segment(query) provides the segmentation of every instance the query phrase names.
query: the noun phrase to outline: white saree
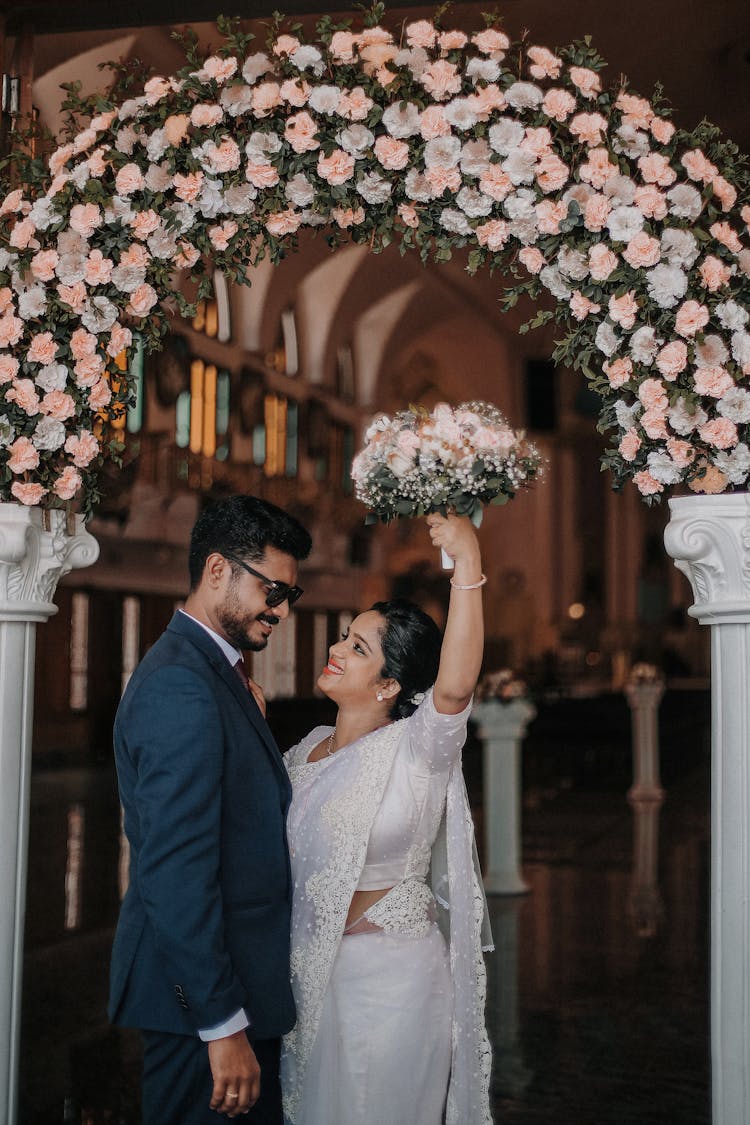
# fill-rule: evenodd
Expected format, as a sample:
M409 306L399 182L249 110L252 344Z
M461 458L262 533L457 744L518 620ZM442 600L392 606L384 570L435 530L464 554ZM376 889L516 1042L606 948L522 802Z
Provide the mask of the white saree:
M459 758L469 709L458 716L439 715L429 693L414 715L367 735L320 762L307 763L310 752L331 730L317 727L285 758L294 790L288 825L294 892L291 944L292 983L297 1005L297 1025L284 1041L281 1064L285 1119L288 1125L368 1125L385 1120L399 1125L486 1125L491 1122L489 1104L490 1048L484 1024L485 972L482 953L486 906L475 857L473 829ZM392 873L382 886L396 886L365 915L378 931L344 937L347 912L364 871ZM393 878L393 862L372 864L371 834L383 840L383 809L390 809L390 843L395 809L401 858L399 877ZM444 940L433 920L437 912ZM438 906L425 882L429 877Z

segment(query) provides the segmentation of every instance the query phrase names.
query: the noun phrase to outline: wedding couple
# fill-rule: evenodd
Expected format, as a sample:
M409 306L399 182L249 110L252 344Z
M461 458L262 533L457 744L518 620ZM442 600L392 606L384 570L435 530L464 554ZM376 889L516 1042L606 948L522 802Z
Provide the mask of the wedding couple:
M222 1114L268 1125L376 1125L487 1125L490 1049L484 1027L483 929L485 909L459 758L483 646L481 559L475 532L466 518L428 516L430 538L455 560L445 634L413 604L382 601L358 616L332 648L317 685L339 707L335 728L317 727L283 759L265 721L262 691L246 676L240 650L262 650L298 599L297 566L310 553L310 535L289 513L254 497L238 496L218 503L199 517L190 539L190 596L131 677L115 722L115 752L130 855L130 885L122 905L112 956L110 1014L114 1023L141 1028L144 1048L143 1125L208 1125Z

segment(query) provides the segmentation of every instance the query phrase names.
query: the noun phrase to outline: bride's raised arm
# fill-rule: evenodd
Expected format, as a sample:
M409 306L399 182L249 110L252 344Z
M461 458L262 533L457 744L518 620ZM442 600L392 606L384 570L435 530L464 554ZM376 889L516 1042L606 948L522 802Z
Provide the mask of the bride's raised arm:
M482 589L485 579L482 573L480 548L473 525L467 517L433 515L427 517L432 541L454 560L455 568L452 574L449 608L441 650L439 669L433 692L433 701L437 711L444 714L457 714L465 708L473 693L480 672L484 643L484 627L482 601Z

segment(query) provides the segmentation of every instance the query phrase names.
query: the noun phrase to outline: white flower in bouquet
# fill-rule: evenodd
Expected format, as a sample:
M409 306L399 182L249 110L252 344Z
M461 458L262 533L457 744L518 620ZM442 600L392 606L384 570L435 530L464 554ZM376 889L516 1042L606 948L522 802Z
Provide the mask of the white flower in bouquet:
M480 523L483 504L502 504L540 475L542 463L539 453L522 432L513 431L495 406L483 402L469 402L453 408L442 402L431 412L416 405L391 417L384 415L374 421L366 431L364 447L353 460L352 473L357 497L370 510L366 522L388 522L394 518L425 515L431 512L452 510Z

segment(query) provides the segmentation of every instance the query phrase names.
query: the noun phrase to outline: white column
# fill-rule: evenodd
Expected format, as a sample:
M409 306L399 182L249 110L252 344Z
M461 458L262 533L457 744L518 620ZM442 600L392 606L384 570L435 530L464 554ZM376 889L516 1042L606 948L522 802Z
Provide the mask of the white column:
M665 531L666 550L691 583L696 602L687 613L711 627L712 703L711 1013L713 1125L748 1125L750 1121L750 866L750 495L680 497L670 501L671 519Z
M483 807L485 850L485 891L495 894L512 894L523 893L529 890L520 873L520 821L521 787L520 746L528 724L537 714L532 704L522 698L505 703L489 698L476 704L471 715L478 721L478 732L483 741L484 789Z
M58 611L52 600L59 579L72 569L93 564L98 556L98 544L85 530L81 517L75 517L73 534L68 534L64 512L47 513L49 530L45 530L43 512L8 502L0 505L0 1122L15 1125L18 1114L17 1086L20 1033L29 800L33 714L35 638L36 626Z
M625 693L631 711L633 770L633 783L628 793L628 799L643 801L647 800L662 801L664 794L660 781L658 718L658 707L664 692L664 684L660 677L647 681L630 680L626 686Z
M662 799L640 799L630 797L630 801L633 811L633 866L629 899L629 914L637 937L651 937L656 934L664 914L663 900L658 881L659 821Z

